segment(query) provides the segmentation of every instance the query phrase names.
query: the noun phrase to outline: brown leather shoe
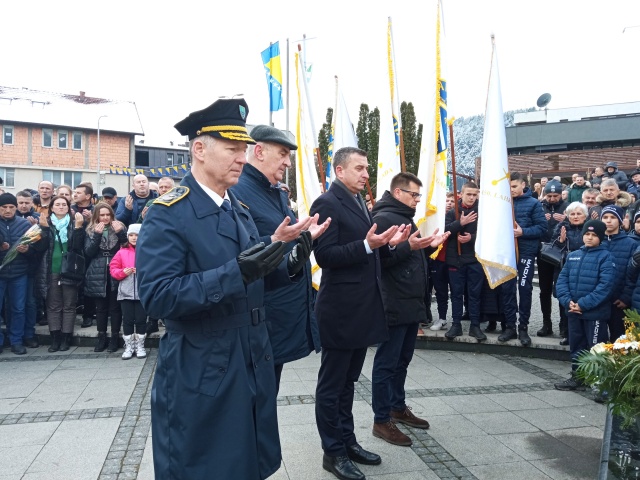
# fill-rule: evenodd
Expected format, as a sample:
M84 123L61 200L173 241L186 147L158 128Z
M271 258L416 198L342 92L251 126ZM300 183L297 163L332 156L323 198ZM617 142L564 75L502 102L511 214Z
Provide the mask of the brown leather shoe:
M384 423L374 423L372 431L373 435L386 441L391 444L402 446L412 446L412 441L409 437L399 430L397 426L391 421Z
M424 429L428 429L430 426L429 422L425 420L419 418L414 415L411 410L411 407L407 406L404 411L397 412L392 410L390 414L392 421L401 423L417 428Z

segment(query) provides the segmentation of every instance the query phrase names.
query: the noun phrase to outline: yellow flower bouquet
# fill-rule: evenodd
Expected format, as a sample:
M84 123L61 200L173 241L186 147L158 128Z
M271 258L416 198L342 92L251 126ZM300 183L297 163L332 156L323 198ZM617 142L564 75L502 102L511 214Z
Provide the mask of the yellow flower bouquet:
M634 310L625 310L626 333L612 343L600 343L593 346L589 352L583 352L577 359L578 367L576 375L586 383L595 387L605 396L607 404L611 406L613 414L618 415L623 419L623 426L628 426L635 421L640 418L640 314Z
M18 254L17 248L24 245L30 245L40 240L41 239L42 231L39 225L37 224L31 226L11 248L7 252L0 266L0 270L16 258Z

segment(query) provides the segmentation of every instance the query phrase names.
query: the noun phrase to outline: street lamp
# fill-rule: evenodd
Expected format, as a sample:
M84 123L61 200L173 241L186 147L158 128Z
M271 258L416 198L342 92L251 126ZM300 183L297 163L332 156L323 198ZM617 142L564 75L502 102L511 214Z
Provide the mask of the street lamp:
M97 135L97 180L96 185L94 190L96 193L99 189L100 185L100 128L100 120L105 117L107 117L107 115L102 115L98 118Z

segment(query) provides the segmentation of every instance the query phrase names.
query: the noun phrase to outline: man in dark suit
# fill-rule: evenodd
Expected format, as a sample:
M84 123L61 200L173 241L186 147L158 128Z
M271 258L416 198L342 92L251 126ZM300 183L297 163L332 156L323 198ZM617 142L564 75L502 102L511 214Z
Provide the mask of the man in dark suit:
M331 218L331 224L323 236L317 239L314 251L317 263L324 270L316 304L316 312L322 347L322 357L316 393L316 420L324 451L323 468L340 479L357 480L366 478L352 461L370 465L381 464L380 456L365 450L358 444L355 436L352 409L355 383L359 378L366 354L367 347L387 340L388 336L380 285L380 250L383 255L391 255L389 249L408 238L409 228L393 226L379 235L360 194L368 178L366 152L356 148L347 147L336 151L333 161L336 178L328 192L320 196L312 205L310 215L319 214L319 223Z

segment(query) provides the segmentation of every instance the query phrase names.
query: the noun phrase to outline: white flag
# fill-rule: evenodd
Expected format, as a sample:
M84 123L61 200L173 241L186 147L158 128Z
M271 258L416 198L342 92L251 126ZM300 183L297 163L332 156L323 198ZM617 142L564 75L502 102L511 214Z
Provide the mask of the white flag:
M448 135L447 86L446 77L444 71L444 36L440 2L438 1L437 7L435 73L431 81L424 87L435 93L427 106L428 118L423 130L418 171L418 177L423 183L423 195L416 208L416 224L420 230L422 236L429 236L437 229L443 234L445 227L447 180L447 153L449 140Z
M513 215L504 120L502 105L497 53L494 42L492 53L492 58L487 101L481 158L481 176L477 234L475 246L477 258L482 265L491 289L517 276L517 268L515 252L515 242L513 232Z
M316 166L316 158L315 151L317 137L311 117L311 109L309 103L308 87L304 73L302 70L298 52L295 56L296 72L296 81L298 104L296 135L298 148L296 154L296 176L298 216L300 220L309 216L310 207L322 192ZM320 284L321 270L312 254L310 258L312 269L312 281L314 288L318 289Z
M342 92L337 85L336 92L336 103L333 115L327 170L325 174L326 182L326 189L328 189L333 179L332 161L334 152L344 147L358 147L357 138L351 121L348 112ZM336 76L336 86L338 80Z
M398 103L399 102L397 80L395 69L395 62L393 42L391 17L388 21L387 38L388 68L390 87L390 110L384 107L385 101L380 111L380 124L378 158L377 184L376 189L376 199L380 199L385 191L389 189L393 177L401 171L400 142L401 119L400 119Z

